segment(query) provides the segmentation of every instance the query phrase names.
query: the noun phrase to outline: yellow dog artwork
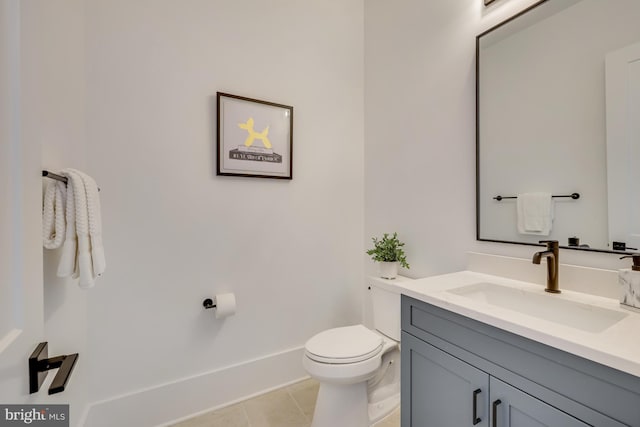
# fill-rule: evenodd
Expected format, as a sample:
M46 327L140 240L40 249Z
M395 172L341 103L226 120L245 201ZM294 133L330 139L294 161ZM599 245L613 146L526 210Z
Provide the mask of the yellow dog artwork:
M269 126L266 127L263 131L258 133L254 129L254 119L250 117L246 123L239 123L238 126L242 129L246 130L249 134L247 138L243 144L247 147L251 147L255 140L260 140L265 148L269 149L273 148L268 138Z

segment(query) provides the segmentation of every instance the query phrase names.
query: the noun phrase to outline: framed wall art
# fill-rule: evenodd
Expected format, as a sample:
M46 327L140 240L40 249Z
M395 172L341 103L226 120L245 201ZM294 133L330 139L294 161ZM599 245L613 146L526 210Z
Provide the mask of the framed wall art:
M292 179L293 117L293 107L270 102L217 92L217 175L286 179Z

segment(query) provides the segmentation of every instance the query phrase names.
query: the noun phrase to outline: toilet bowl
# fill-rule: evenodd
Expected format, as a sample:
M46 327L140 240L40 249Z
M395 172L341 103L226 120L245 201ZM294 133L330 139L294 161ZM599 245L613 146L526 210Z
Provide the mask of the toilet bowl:
M303 358L303 366L311 377L316 379L320 384L311 427L368 427L391 413L400 403L400 296L399 289L389 281L380 279L371 279L370 285L373 308L374 331L361 324L330 329L320 332L307 341Z

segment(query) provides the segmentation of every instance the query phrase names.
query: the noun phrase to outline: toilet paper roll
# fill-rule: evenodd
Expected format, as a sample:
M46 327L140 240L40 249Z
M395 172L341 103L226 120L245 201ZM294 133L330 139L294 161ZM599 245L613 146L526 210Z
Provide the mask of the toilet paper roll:
M227 317L235 314L236 310L236 301L234 293L225 293L223 294L219 294L215 296L215 302L216 306L215 311L215 317L218 319Z

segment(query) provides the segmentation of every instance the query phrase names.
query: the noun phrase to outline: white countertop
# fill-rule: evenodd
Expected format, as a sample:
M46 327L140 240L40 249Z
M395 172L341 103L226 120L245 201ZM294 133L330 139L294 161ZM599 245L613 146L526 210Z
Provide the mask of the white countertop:
M640 314L620 307L618 300L565 290L560 294L551 294L544 292L544 287L536 284L468 271L463 271L449 274L414 280L402 278L388 281L390 286L399 286L403 294L450 311L533 340L639 377L640 377ZM448 292L447 290L483 282L488 282L513 287L540 294L550 298L559 298L625 313L626 317L601 332L592 333L517 312L518 306L511 309L502 308Z

